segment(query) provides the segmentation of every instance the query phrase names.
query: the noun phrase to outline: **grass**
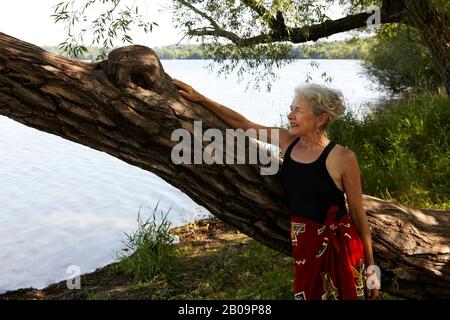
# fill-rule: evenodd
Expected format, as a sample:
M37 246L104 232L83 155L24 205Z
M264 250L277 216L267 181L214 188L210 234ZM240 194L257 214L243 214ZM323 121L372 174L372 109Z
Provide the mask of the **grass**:
M356 119L352 114L348 113L333 123L328 130L329 137L354 151L359 159L364 193L385 199L394 198L406 206L422 208L450 209L450 102L449 98L432 95L425 95L392 102L380 107L360 120Z
M132 282L130 290L137 292L144 292L147 299L292 299L293 273L293 259L273 250L226 226L216 218L195 221L169 231L168 227L157 227L153 212L151 220L144 221L138 216L138 229L127 237L126 245L129 250L133 250L134 254L120 257L113 270L113 274L125 274ZM170 241L176 235L182 239L180 244L175 246ZM87 299L105 296L101 294L89 292L86 296ZM172 246L168 251L167 245Z
M266 300L292 300L294 262L292 258L278 252L252 239L228 226L215 217L196 221L174 229L170 230L170 234L180 236L181 242L176 247L175 258L168 267L172 272L162 274L158 277L154 277L149 281L130 282L124 293L120 294L119 298L162 300L172 299L195 300ZM81 298L86 299L104 299L110 294L102 292L89 291ZM379 299L391 300L400 298L381 292ZM109 276L113 278L119 276L116 272L124 268L116 268ZM110 295L109 299L118 299Z
M133 277L133 279L136 283L153 281L168 274L171 270L171 267L175 257L175 253L174 238L169 232L171 225L167 220L167 216L170 210L166 213L161 212L161 223L157 222L156 212L158 207L159 202L155 207L150 217L144 220L141 215L141 209L139 209L137 221L138 228L130 234L125 233L126 237L125 246L124 252L117 254L118 261L117 268L126 274Z
M262 299L279 300L293 300L293 259L254 240L226 225L216 218L211 217L207 219L197 220L180 227L170 230L170 237L176 236L180 237L181 241L176 248L169 265L161 266L160 270L171 270L152 277L150 280L132 281L126 290L128 298L159 300L175 299L192 300L258 300ZM107 294L89 291L83 298L88 299L104 299ZM132 272L120 265L110 276L114 277L124 271L130 277ZM386 293L382 293L379 299L398 299ZM138 270L145 269L142 265ZM147 235L140 238L149 238Z
M207 257L203 256L191 257L187 272L179 272L174 280L179 283L186 283L186 281L193 281L189 285L192 290L181 290L174 297L178 299L291 299L292 295L293 263L292 258L283 255L253 240L247 239L246 242L225 243L219 249L209 253ZM195 252L197 248L188 246L179 253Z

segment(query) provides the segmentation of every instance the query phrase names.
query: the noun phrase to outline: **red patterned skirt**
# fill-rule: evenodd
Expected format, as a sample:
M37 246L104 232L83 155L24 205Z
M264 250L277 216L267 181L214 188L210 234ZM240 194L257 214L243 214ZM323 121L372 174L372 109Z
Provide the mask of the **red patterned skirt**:
M365 298L365 263L363 243L348 214L337 220L335 218L338 207L333 205L328 211L325 225L295 216L291 216L291 228L292 250L295 263L294 288L295 300L352 300Z

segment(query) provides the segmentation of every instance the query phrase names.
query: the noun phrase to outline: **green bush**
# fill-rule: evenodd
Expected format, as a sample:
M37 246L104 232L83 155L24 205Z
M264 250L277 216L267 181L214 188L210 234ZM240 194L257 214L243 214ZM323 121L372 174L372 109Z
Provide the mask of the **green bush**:
M428 49L417 30L401 24L383 25L377 33L369 42L368 48L364 52L363 64L366 69L368 76L381 84L381 85L394 93L409 91L418 92L436 91L443 85Z
M333 123L328 129L329 137L339 143L353 150L358 157L361 169L363 188L364 193L383 198L394 198L406 205L414 207L428 207L440 209L450 209L450 102L449 98L432 95L426 95L389 103L376 109L361 120L357 120L352 114L348 113Z

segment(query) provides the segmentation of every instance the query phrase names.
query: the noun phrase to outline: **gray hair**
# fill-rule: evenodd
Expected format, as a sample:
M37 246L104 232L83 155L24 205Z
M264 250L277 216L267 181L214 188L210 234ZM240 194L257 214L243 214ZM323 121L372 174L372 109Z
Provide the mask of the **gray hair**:
M345 107L343 99L343 93L339 90L333 89L317 84L309 84L295 88L295 97L293 98L302 97L308 101L312 102L313 111L314 115L318 116L323 113L327 113L329 117L329 121L321 127L324 131L327 127L327 126L344 113L346 108Z

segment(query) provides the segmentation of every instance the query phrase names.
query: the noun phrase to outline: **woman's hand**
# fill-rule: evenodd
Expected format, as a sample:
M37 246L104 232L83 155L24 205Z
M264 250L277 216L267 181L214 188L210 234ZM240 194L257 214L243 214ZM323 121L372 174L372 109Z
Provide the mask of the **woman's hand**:
M379 290L377 289L368 289L368 297L371 301L372 300L376 299L379 295Z
M181 81L176 79L172 79L171 82L176 86L182 90L177 90L178 93L185 98L193 102L201 102L205 97L192 88L191 86Z

